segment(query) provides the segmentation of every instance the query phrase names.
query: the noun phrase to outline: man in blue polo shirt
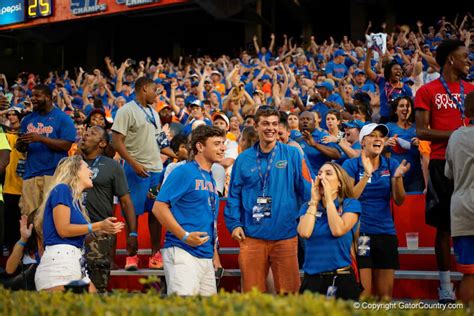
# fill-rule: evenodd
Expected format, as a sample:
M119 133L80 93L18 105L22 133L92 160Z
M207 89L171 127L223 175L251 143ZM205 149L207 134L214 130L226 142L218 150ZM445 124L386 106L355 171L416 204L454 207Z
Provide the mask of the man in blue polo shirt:
M315 98L318 102L312 107L311 111L318 111L321 115L321 128L327 130L326 120L326 116L327 112L331 109L335 109L340 111L345 109L343 100L340 94L334 91L334 85L328 81L324 81L316 86L318 92L315 94Z
M16 145L17 149L22 152L27 152L25 171L23 178L22 196L20 200L20 207L23 214L28 215L39 207L44 197L43 195L48 188L57 165L60 160L67 156L68 151L75 140L76 135L76 131L73 120L58 108L54 107L52 100L52 92L48 86L44 85L37 85L33 88L31 102L33 106L33 112L25 117L21 123L21 135L18 139Z
M158 195L152 212L167 230L163 252L164 269L168 290L168 295L174 294L186 296L193 295L209 296L217 293L213 260L217 255L215 244L217 236L218 194L211 170L212 164L220 162L224 158L225 146L225 131L219 128L202 125L193 130L191 141L191 145L194 155L194 160L174 169L163 185Z
M259 142L239 155L233 166L227 205L224 214L227 228L232 233L232 237L240 243L239 265L242 273L242 288L244 292L251 291L254 287L263 292L267 291L265 280L271 267L275 283L275 288L278 293L295 293L299 290L300 282L297 255L297 234L296 230L299 211L300 201L306 201L310 198L311 182L311 174L301 153L297 148L277 142L277 138L280 116L278 111L272 108L258 109L255 116L256 126L259 138Z

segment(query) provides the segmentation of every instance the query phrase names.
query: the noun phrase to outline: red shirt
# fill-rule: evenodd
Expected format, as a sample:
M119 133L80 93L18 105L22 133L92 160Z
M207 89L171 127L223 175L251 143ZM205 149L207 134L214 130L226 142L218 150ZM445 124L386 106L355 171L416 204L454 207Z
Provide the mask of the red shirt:
M463 125L461 117L461 113L456 104L449 95L439 79L437 79L419 88L416 94L414 105L415 109L421 109L430 111L430 120L429 124L431 129L445 131L452 131L457 129ZM440 159L445 160L445 153L448 141L432 141L430 159ZM454 82L448 82L448 87L454 97L461 103L460 88L460 83ZM466 82L462 81L464 88L464 94L466 95L474 90L474 85Z

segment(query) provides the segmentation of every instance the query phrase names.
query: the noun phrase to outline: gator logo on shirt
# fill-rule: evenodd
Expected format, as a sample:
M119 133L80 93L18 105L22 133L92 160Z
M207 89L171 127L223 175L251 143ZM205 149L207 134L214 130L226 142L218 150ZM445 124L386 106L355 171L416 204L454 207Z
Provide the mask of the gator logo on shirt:
M288 162L285 160L279 160L281 161L277 161L275 165L277 166L275 167L282 169L287 167Z
M48 138L50 134L53 133L54 129L52 126L44 126L44 124L39 122L37 127L35 126L31 123L30 122L27 126L27 133L36 133L40 135L44 135Z

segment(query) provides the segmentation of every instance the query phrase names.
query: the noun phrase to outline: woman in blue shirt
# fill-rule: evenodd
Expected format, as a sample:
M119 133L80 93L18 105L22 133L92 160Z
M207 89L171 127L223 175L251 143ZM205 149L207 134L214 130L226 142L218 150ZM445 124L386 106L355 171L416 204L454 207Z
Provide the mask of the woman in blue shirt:
M409 97L400 97L391 103L391 122L387 123L389 130L388 139L385 144L390 152L392 157L400 163L404 159L411 164L411 168L403 178L404 187L407 192L423 192L425 185L421 167L420 152L418 148L419 140L416 136L416 130L414 122L413 99Z
M404 160L400 164L394 159L383 157L382 154L386 137L389 132L387 127L382 124L371 123L363 127L358 135L362 148L361 157L349 159L344 162L343 167L354 182L354 195L360 201L363 211L360 218L360 236L358 240L358 262L361 280L364 290L361 296L374 295L380 298L391 298L394 280L394 270L398 268L398 242L390 208L391 197L397 205L401 205L406 197L402 179L403 175L409 170L410 164Z
M95 232L114 234L122 230L124 223L116 222L116 217L110 217L100 222L90 223L87 213L82 205L83 201L81 196L84 189L92 188L92 173L80 155L61 159L55 172L51 186L40 208L35 227L39 236L42 237L45 250L35 276L35 282L37 290L57 291L64 291L64 286L72 281L81 280L90 283L82 263L82 251L86 235ZM95 287L91 284L90 291L94 291Z
M327 162L320 169L318 175L312 184L311 200L302 206L298 232L301 237L306 239L305 250L306 255L303 268L305 275L299 292L309 291L327 295L329 297L358 300L360 291L354 272L351 267L351 247L361 208L360 204L353 196L352 186L349 176L337 163Z

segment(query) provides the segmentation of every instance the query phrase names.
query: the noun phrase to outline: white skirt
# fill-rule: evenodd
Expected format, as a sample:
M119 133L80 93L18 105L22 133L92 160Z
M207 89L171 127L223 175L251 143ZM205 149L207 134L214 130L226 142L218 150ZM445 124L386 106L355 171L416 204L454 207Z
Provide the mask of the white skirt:
M36 271L35 278L36 289L39 291L45 289L68 284L69 282L82 279L84 282L91 283L85 271L85 278L83 275L80 261L83 256L81 249L71 245L63 244L58 245L48 246L47 245L39 265Z

